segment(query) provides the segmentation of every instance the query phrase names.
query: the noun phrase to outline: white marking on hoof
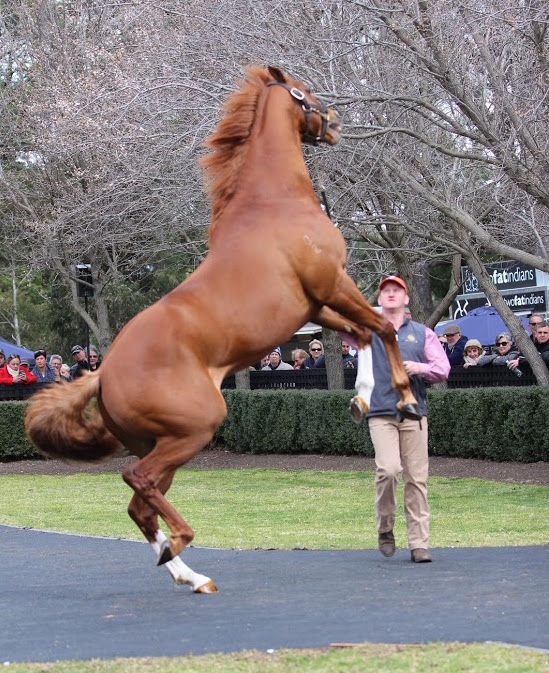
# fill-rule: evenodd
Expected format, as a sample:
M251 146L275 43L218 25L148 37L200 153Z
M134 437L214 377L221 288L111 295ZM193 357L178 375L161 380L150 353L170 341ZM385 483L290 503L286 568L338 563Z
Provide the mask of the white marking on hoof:
M357 395L365 404L368 410L370 407L371 396L375 383L373 372L372 351L370 346L366 346L365 348L359 349L357 355L358 359L357 374L355 383L355 387L357 391Z
M201 574L195 572L181 560L180 556L175 556L173 559L165 563L165 566L168 570L176 584L186 584L190 586L192 590L196 592L202 588L208 586L215 587L215 589L210 588L210 590L204 589L200 593L211 593L218 590L210 578ZM168 539L160 529L156 534L156 541L150 544L158 557L162 543Z

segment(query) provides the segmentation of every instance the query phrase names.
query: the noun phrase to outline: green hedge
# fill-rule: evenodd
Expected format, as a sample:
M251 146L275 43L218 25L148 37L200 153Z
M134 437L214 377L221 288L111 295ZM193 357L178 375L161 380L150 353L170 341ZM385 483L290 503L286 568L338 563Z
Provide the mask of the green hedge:
M229 411L227 418L216 434L215 441L234 451L254 453L318 453L351 455L356 454L373 455L373 449L365 423L358 427L349 420L348 411L349 401L352 396L350 391L290 390L264 390L248 391L226 390L224 394Z
M496 461L509 461L526 462L549 461L549 389L536 386L512 387L461 389L429 392L429 403L430 453L434 455L484 459Z
M6 401L0 403L0 460L6 460L35 458L37 455L33 446L26 437L24 430L24 415L27 403L24 401Z
M216 434L215 443L235 452L262 453L314 453L373 456L373 450L366 424L357 427L348 418L348 406L352 391L288 390L263 390L249 391L225 390L224 394L229 410L227 418ZM439 390L429 390L429 442L431 455L523 462L549 461L549 392L542 387L512 387ZM23 417L26 402L1 402L0 407L0 459L5 460L37 457L24 434Z

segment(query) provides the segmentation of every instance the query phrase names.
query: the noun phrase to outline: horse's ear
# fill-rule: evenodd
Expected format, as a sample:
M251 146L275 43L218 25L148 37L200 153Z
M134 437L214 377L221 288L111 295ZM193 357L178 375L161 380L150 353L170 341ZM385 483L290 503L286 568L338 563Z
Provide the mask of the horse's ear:
M271 75L277 82L281 83L285 83L285 76L283 72L279 68L272 66L268 66L268 69Z

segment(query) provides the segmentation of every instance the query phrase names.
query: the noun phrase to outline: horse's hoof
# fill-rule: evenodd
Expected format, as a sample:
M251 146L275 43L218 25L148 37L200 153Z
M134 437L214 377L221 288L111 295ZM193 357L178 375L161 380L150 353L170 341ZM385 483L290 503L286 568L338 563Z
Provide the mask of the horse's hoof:
M363 420L366 416L369 410L369 408L365 401L358 395L353 397L350 403L349 408L350 418L355 424L360 425Z
M210 580L207 582L193 591L196 593L214 593L218 592L218 588L212 580Z
M168 540L164 540L161 545L157 563L157 567L162 565L173 559L171 548Z
M417 404L407 403L402 405L397 404L397 407L402 417L409 420L420 421L422 417L419 411L419 408Z

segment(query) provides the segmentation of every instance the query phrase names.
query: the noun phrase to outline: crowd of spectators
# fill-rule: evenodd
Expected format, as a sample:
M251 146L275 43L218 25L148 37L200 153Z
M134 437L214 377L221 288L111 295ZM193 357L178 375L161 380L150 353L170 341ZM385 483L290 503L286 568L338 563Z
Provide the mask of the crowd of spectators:
M522 375L520 367L526 360L514 343L511 334L505 331L496 335L494 342L495 346L493 351L483 348L479 340L462 335L460 327L456 324L450 324L445 327L439 338L449 361L452 367L462 366L466 369L475 366L479 367L490 366L506 366L518 376ZM549 323L540 314L532 314L529 319L530 338L547 366L549 366Z
M83 371L94 371L100 366L101 358L98 349L94 346L89 346L89 354L81 345L77 344L71 348L72 366L64 363L61 355L53 354L48 357L46 350L40 348L34 352L34 365L31 369L28 361L15 354L6 355L0 348L0 384L58 383L69 382L82 375ZM475 366L506 366L520 376L520 365L526 361L514 344L511 335L507 332L502 332L495 337L495 352L487 352L478 339L462 335L460 327L456 324L450 324L445 327L439 338L451 366L462 366L466 369ZM301 348L294 349L291 353L293 365L283 361L281 348L277 346L263 357L258 368L262 371L279 371L297 369L325 369L325 357L323 343L315 337L308 345L308 352ZM549 324L542 315L532 314L529 319L530 337L545 363L549 366ZM342 360L344 368L357 369L357 359L347 341L342 341L341 349Z
M324 349L322 342L315 338L308 345L309 351L300 348L294 349L291 353L293 366L283 361L280 347L276 347L262 358L259 369L262 371L270 371L316 369L326 369ZM350 368L355 369L357 366L357 357L351 353L351 348L349 343L342 341L342 360L344 368Z
M14 353L10 354L6 357L4 351L0 348L0 384L6 385L38 383L62 383L69 382L82 375L83 371L95 371L100 365L101 360L99 350L94 346L89 346L89 353L79 344L72 346L71 353L73 360L72 366L63 362L62 356L58 354L49 355L45 349L39 349L33 352L34 364L31 368L29 361Z

